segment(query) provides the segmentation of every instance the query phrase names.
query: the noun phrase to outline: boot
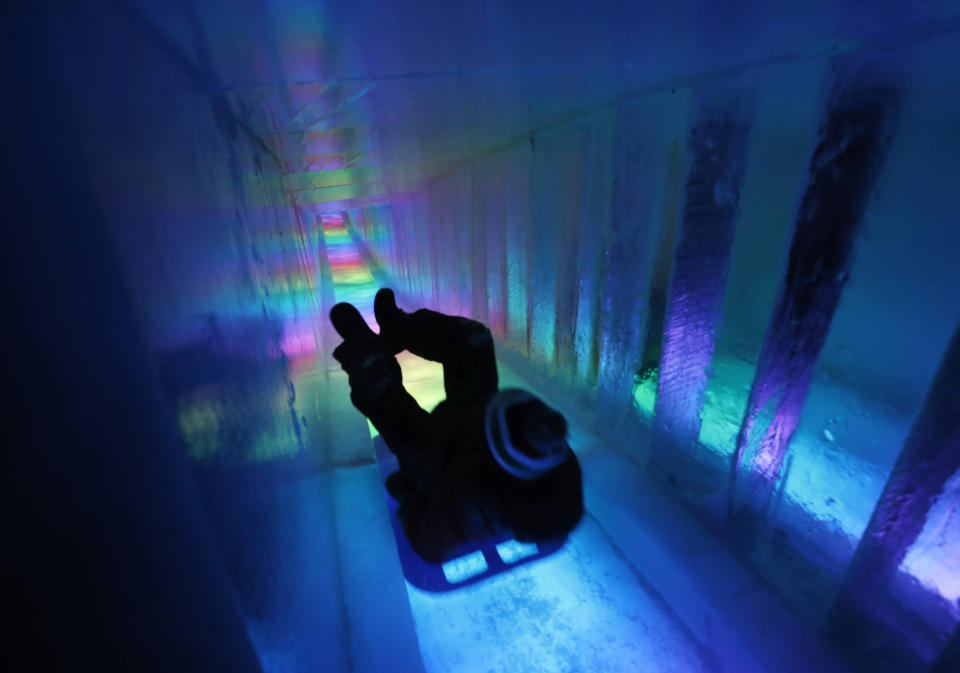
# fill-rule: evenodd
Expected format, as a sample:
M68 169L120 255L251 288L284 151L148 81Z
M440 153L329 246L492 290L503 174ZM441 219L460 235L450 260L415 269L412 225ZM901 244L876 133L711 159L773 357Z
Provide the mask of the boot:
M330 312L330 319L339 336L346 342L359 341L365 341L376 337L376 333L372 331L356 308L351 304L342 302L335 305Z
M347 374L351 390L351 402L368 417L374 405L391 389L402 385L402 373L394 354L389 352L385 341L370 329L357 309L349 303L337 303L330 312L330 318L337 332L344 340L333 352L333 356Z
M352 304L342 302L335 305L330 312L331 323L344 341L333 352L333 356L342 366L347 373L352 375L360 369L369 357L378 353L388 355L385 342L369 327L359 312Z
M376 295L374 303L374 314L380 329L380 335L389 351L396 354L405 349L403 334L406 321L408 314L397 307L393 291L388 288L381 288Z

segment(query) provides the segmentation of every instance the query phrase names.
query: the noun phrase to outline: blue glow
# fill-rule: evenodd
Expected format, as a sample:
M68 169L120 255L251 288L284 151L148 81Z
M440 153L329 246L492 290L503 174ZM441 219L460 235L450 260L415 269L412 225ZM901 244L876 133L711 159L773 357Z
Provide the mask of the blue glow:
M538 546L534 543L522 543L515 540L510 541L499 543L496 547L498 553L501 559L507 564L511 564L538 553Z
M481 574L487 570L488 565L482 551L477 551L465 556L446 562L442 565L444 575L449 582L454 583L459 583Z

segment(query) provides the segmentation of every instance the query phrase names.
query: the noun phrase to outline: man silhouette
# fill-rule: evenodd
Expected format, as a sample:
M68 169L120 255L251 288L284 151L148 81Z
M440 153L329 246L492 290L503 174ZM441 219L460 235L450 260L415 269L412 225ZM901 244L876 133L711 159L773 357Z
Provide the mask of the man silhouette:
M374 333L353 305L339 302L330 312L331 322L344 341L332 353L349 376L352 403L372 422L398 460L399 470L387 478L387 490L399 501L397 515L414 550L428 561L441 562L452 557L462 546L495 536L510 535L525 543L561 536L573 529L583 514L581 469L567 442L567 424L563 416L526 391L515 389L499 390L492 335L486 326L476 321L423 309L409 314L397 308L393 292L385 287L376 294L374 310L381 334ZM443 365L446 398L428 415L403 387L400 367L394 355L403 350Z

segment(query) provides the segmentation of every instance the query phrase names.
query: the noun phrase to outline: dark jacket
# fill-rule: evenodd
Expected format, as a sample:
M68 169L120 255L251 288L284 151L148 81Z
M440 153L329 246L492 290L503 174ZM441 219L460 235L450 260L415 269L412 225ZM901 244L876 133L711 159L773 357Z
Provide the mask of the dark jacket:
M489 453L483 426L483 405L446 401L438 405L421 426L418 443L424 457L416 484L410 484L401 495L398 517L414 550L428 561L441 562L458 555L464 546L495 536L511 535L520 542L533 542L563 535L572 530L582 516L582 478L579 462L571 450L567 461L535 481L521 480L504 471Z

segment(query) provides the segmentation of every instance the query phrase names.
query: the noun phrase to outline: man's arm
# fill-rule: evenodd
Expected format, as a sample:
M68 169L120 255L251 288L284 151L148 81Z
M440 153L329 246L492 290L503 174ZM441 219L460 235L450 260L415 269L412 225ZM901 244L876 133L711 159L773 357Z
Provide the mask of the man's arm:
M447 471L442 477L440 486L433 494L410 493L398 509L397 516L413 549L427 561L438 563L449 560L458 549L469 542L481 540L492 533L489 524L480 512L478 498L469 491L469 482L464 473L471 472L475 467L469 463Z

